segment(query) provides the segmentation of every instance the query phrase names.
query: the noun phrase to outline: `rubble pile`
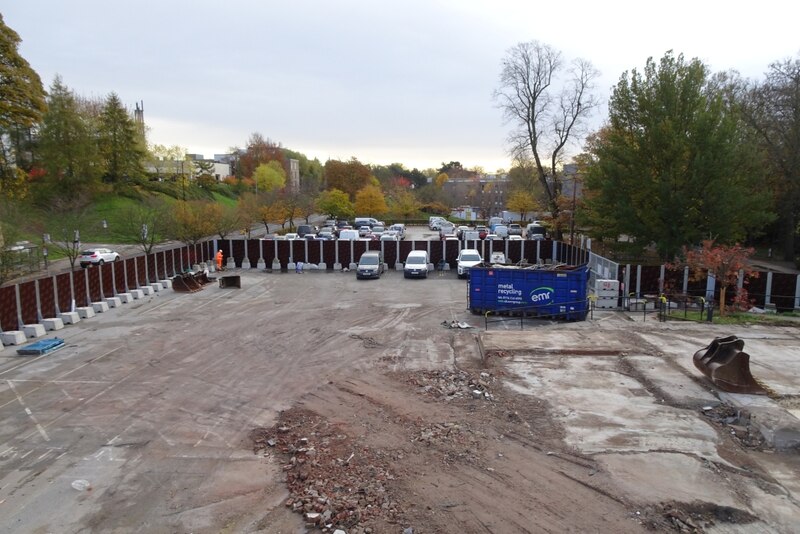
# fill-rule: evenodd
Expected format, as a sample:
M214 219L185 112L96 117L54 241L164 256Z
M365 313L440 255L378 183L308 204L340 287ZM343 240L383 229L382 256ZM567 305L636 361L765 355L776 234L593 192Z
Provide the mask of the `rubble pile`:
M307 528L316 528L323 532L345 531L349 534L369 534L381 531L381 525L398 523L403 512L386 485L395 478L389 468L390 459L384 453L360 445L338 427L312 412L296 408L281 413L278 421L273 428L257 428L249 433L256 453L272 454L272 450L286 461L282 465L290 497L284 504L292 510L303 515Z
M703 415L712 421L715 425L724 429L740 446L750 449L764 450L770 448L760 431L751 425L750 415L748 412L723 403L716 406L707 406L702 409Z
M421 394L428 395L439 400L447 400L463 398L494 400L494 394L490 392L490 388L497 379L490 374L482 371L478 377L462 370L443 370L441 371L423 371L414 373L406 377L406 382L419 388Z

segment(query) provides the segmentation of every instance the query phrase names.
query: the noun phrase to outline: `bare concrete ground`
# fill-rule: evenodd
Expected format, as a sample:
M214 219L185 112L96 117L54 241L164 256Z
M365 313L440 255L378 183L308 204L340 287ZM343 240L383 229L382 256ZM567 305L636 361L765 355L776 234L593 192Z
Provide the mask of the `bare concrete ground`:
M415 282L392 271L378 281L356 281L353 273L269 274L242 272L242 290L209 287L196 294L159 293L58 332L68 347L44 357L18 357L10 346L0 353L0 526L4 532L303 532L335 525L349 532L495 532L638 532L648 529L723 532L794 532L800 516L797 454L750 443L737 426L704 414L703 405L724 416L718 397L684 361L719 333L702 326L631 322L611 312L584 323L544 325L524 332L491 332L482 339L492 355L484 368L475 342L482 329L445 329L441 321L461 320L482 328L482 321L466 312L466 286L452 274ZM759 349L786 356L761 369L785 402L797 396L797 329L742 329ZM301 512L322 514L309 525Z

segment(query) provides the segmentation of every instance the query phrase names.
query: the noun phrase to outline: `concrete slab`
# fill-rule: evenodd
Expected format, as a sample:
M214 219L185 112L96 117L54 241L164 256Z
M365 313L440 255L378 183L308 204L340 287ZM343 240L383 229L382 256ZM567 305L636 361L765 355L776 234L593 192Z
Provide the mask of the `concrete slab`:
M7 331L0 333L0 339L3 345L19 345L25 343L27 339L23 331L15 330Z
M81 319L87 319L95 316L95 311L92 305L88 307L77 307L76 310Z
M93 310L94 309L95 313L103 313L109 310L109 306L107 302L103 301L99 302L93 302L92 305Z
M698 409L707 405L716 406L720 401L708 388L691 379L682 368L666 357L637 355L626 357L625 361L629 363L662 393L670 398L672 403Z
M23 330L25 337L31 339L41 337L46 335L46 330L43 324L27 324L23 326Z
M109 308L116 308L121 306L122 302L120 298L118 297L110 297L105 299L105 301Z
M80 316L78 312L64 312L58 315L61 320L65 324L75 324L80 322Z
M548 400L554 408L554 417L565 426L566 443L587 454L612 451L621 452L645 452L655 450L692 450L695 454L723 463L716 450L717 435L715 429L697 417L696 413L668 406L650 394L645 384L621 370L616 356L516 355L506 366L522 379L508 384L517 392Z
M123 305L124 304L131 302L134 298L132 294L127 292L125 293L121 293L117 295L117 299L118 297Z
M60 318L47 318L43 319L42 323L47 331L54 331L59 330L64 328L64 321Z

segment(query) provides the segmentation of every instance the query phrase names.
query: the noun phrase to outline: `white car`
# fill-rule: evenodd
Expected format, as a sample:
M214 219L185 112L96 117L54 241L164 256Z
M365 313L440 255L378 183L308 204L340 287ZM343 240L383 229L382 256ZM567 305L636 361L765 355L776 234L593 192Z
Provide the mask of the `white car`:
M300 239L299 234L295 233L289 233L285 234L285 239L288 240L298 240Z
M468 277L470 268L481 263L482 259L478 250L474 249L465 249L461 250L457 259L457 270L459 278Z
M494 252L491 254L491 258L490 263L494 264L497 263L501 264L505 264L506 260L505 256L503 252Z
M428 261L429 263L427 252L423 250L413 250L408 255L404 267L404 278L416 277L427 278L428 274Z
M520 235L509 235L507 239L510 241L522 241L524 240L522 236Z
M93 249L83 250L78 257L79 262L81 267L87 267L90 265L101 265L107 262L112 262L120 260L121 256L117 252L104 248L95 248Z

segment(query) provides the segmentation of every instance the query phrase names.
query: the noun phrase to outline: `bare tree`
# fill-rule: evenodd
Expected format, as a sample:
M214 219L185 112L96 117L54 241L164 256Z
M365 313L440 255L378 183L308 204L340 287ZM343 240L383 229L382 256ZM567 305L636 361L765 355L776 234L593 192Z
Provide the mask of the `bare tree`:
M168 232L169 212L170 208L160 197L149 197L142 202L126 210L125 216L122 220L123 225L121 231L122 235L127 239L137 244L145 254L151 254L155 246L166 238Z
M77 259L81 252L81 232L87 224L88 200L83 194L71 199L60 198L53 201L53 210L57 215L58 222L51 232L52 246L66 256L69 261L71 270L74 270Z
M507 51L500 77L500 86L494 93L495 100L503 111L506 121L514 126L508 138L510 155L519 160L533 159L537 178L545 193L545 202L553 220L557 220L560 212L559 199L561 192L561 168L565 150L571 142L576 142L585 132L585 121L599 104L599 100L594 94L594 83L599 73L587 60L577 59L565 65L559 51L537 41L518 44Z

